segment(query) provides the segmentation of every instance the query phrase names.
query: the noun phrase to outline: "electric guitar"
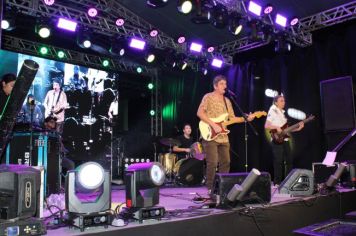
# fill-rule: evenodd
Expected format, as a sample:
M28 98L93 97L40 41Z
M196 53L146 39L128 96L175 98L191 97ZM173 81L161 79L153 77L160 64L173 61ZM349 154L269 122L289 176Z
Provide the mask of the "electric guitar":
M53 106L50 111L47 113L46 118L49 117L58 118L58 114L60 114L63 110L64 112L65 108L61 108L57 110L53 109L55 108Z
M270 130L270 133L272 138L272 142L273 142L276 144L282 144L284 141L284 139L290 137L289 134L291 132L299 127L299 122L289 127L287 123L285 124L281 127L282 131L283 132L279 133L278 134L277 129L274 129ZM305 124L313 120L314 120L315 116L314 115L310 115L310 116L302 121Z
M207 141L211 141L215 139L220 135L227 134L230 132L226 127L232 124L245 122L243 121L245 120L240 118L242 117L236 117L229 120L227 120L228 118L228 113L225 113L215 118L210 118L213 122L220 126L222 130L218 133L216 133L212 127L207 123L203 121L199 121L199 128L202 138ZM257 111L252 114L253 117L259 118L263 116L265 116L268 114L264 111Z

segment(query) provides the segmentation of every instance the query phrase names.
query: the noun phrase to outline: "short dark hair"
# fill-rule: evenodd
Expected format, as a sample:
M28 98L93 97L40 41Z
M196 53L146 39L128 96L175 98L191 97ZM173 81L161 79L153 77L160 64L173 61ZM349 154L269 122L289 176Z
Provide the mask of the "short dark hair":
M6 83L6 84L12 81L15 81L16 79L16 75L11 73L8 73L2 76L2 80L1 81Z
M227 81L227 78L223 75L217 75L213 80L213 85L215 85L219 83L219 82L223 80Z
M183 129L187 126L190 126L191 129L191 124L187 123L184 123L182 127Z
M273 104L275 104L278 100L280 98L285 96L282 95L278 95L274 97L273 100Z

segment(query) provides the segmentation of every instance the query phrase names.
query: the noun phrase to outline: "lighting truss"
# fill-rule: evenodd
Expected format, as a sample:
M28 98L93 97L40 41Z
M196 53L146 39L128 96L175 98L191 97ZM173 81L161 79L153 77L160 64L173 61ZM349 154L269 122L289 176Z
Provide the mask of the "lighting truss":
M152 25L119 3L119 0L68 0L56 1L56 3L50 6L46 5L41 0L6 0L6 5L15 8L23 14L39 17L55 18L62 17L77 21L81 27L91 29L95 33L105 35L110 37L115 36L131 37L132 36L140 37L158 49L163 49L170 48L179 53L186 53L186 43L180 44L176 43L174 39L163 32L161 32L155 37L151 37L149 33L151 29L156 29L156 27ZM232 57L229 55L222 55L218 52L216 53L210 53L202 54L202 57L208 57L219 56L224 58L226 64L232 64ZM87 15L87 10L88 6L94 6L100 12L96 17L92 18ZM117 18L123 18L125 22L124 26L117 26L115 22Z
M36 56L39 56L39 52L40 48L44 46L48 48L48 52L45 56L45 58L53 60L59 60L57 53L58 51L62 51L65 53L65 57L60 60L69 63L74 64L82 65L87 67L105 70L109 69L124 72L132 72L136 73L136 69L139 65L143 70L142 74L152 75L156 69L149 68L146 66L140 65L132 62L120 60L120 61L108 58L95 55L88 54L76 51L52 46L27 40L14 37L8 35L4 35L2 45L3 49ZM102 62L105 60L109 60L110 67L103 67Z
M293 27L287 27L285 32L287 33L287 40L293 43L302 47L306 47L312 44L312 37L311 32L323 28L351 20L356 18L356 1L348 3L316 14L300 19L298 25ZM247 37L243 38L226 43L222 44L217 47L217 51L225 55L230 55L232 56L236 53L249 50L255 48L263 46L269 43L268 41L258 41L260 42L253 41ZM231 11L231 10L247 12L245 7L244 2L238 1L216 0L223 4ZM267 21L263 21L263 23L268 24L273 24L272 19L267 19Z

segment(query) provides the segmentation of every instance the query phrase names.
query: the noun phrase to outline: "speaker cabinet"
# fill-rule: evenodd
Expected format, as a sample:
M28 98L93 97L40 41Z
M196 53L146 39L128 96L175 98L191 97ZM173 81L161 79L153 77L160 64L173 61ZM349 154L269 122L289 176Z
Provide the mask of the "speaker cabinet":
M309 196L313 194L314 192L314 176L312 171L311 170L303 169L293 169L288 175L285 179L280 185L278 189L280 194L289 194L293 196Z
M215 178L214 185L214 192L217 196L217 205L223 205L228 204L228 199L226 198L229 192L234 185L237 184L241 185L249 173L217 173ZM251 188L242 200L245 203L267 203L271 201L271 178L270 174L266 172L262 172L255 182L251 187Z
M325 132L333 131L352 130L355 126L355 116L354 97L353 88L352 77L348 76L346 77L337 78L319 82L320 83L321 105L323 118L324 128Z

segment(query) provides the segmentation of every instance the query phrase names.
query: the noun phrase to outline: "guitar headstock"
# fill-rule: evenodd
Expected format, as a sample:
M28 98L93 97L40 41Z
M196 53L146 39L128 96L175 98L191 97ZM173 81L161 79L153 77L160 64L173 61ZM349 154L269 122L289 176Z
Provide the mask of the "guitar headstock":
M309 117L305 120L311 121L315 119L315 116L313 115L309 115Z
M253 113L253 116L257 118L259 118L263 116L267 116L267 113L264 111L257 111Z

